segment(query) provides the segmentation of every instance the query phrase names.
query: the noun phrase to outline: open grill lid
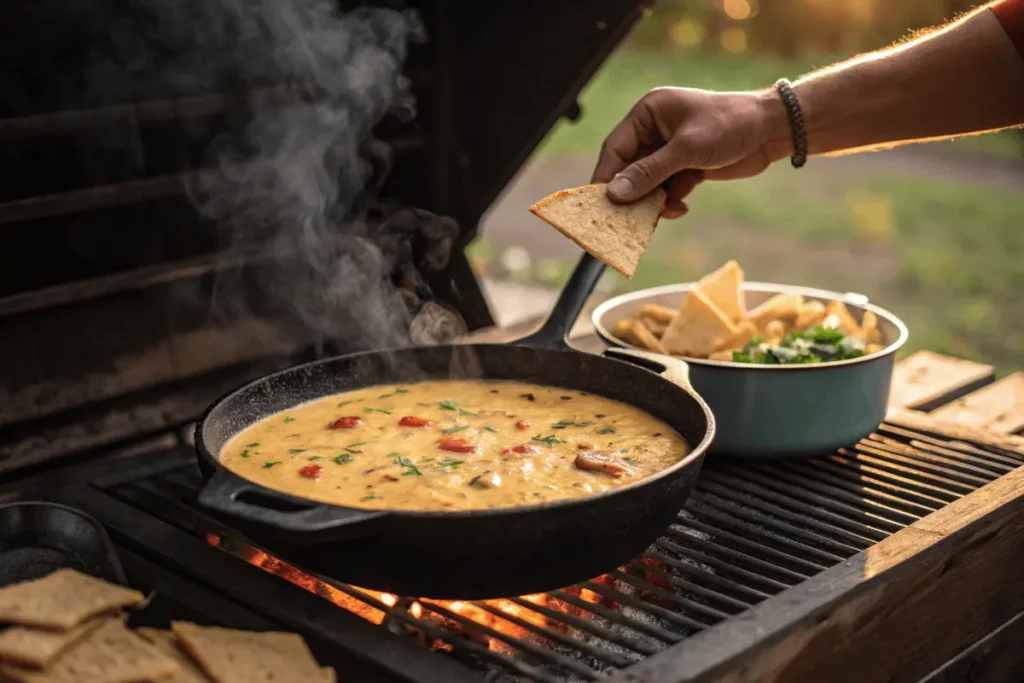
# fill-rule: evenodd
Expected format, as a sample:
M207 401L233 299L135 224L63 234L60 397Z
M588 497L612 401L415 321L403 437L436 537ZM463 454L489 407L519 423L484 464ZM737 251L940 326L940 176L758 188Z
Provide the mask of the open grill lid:
M245 380L312 354L352 350L381 343L357 316L343 319L345 305L362 289L347 282L347 294L311 313L268 287L310 272L308 253L299 248L297 260L269 250L261 232L250 230L248 241L225 240L227 219L239 205L210 200L209 189L223 193L224 143L244 151L260 125L289 123L280 110L297 112L294 131L304 131L302 114L326 96L322 82L292 82L279 54L246 54L245 32L223 23L234 5L290 21L317 29L303 42L323 70L348 58L329 48L331 34L315 16L285 10L317 2L194 0L182 3L38 0L3 4L0 18L0 149L0 226L6 237L0 263L0 473L149 434L195 419L209 400ZM502 3L423 0L413 3L376 3L396 12L381 18L365 5L355 11L365 18L349 39L405 62L400 73L381 65L363 75L392 98L375 115L374 139L360 139L358 152L374 171L368 183L379 192L352 198L338 224L356 222L373 241L374 223L403 206L453 218L460 228L445 269L394 277L422 299L425 292L459 311L471 330L493 322L462 249L475 235L477 221L560 117L577 117L577 93L640 17L647 3L631 0L555 3L542 0ZM388 247L353 238L348 226L319 260L392 258ZM251 214L286 251L293 246L282 231L279 204L266 215ZM423 231L400 245L415 265L424 261ZM310 314L328 318L337 310L340 322L326 334L308 323ZM266 188L235 175L236 186L266 194ZM352 167L352 159L327 158L323 168ZM328 84L326 98L334 115L344 108L334 96ZM415 98L416 117L408 117L407 94ZM311 277L308 288L325 282Z

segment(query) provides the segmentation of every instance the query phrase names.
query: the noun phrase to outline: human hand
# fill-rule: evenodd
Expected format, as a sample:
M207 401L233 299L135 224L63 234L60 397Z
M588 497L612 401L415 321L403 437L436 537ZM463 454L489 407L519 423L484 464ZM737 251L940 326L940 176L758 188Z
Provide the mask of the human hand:
M608 136L603 144L592 181L608 183L608 196L613 201L621 203L636 201L663 184L668 195L664 217L675 218L687 213L685 198L703 179L720 180L744 178L758 174L775 161L788 155L789 133L785 108L775 90L725 93L683 88L657 88L643 96L624 119Z

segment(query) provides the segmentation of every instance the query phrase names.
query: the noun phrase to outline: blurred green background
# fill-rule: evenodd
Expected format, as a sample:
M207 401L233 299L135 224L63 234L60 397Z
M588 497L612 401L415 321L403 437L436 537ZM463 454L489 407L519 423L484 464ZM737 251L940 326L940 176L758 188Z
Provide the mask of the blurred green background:
M1015 131L835 160L814 159L800 172L781 162L756 179L701 185L689 199L690 213L681 220L663 223L634 280L616 279L615 290L623 291L695 279L733 257L742 264L748 278L859 292L905 319L912 331L909 352L923 348L995 364L1001 374L1024 367L1024 146L1021 134ZM743 0L660 0L627 42L604 66L582 94L583 118L577 123L560 123L536 154L525 174L563 173L567 185L580 183L580 174L589 172L602 139L642 94L654 86L673 85L723 90L762 88L783 76L791 78L858 53L888 45L912 30L937 24L974 4L947 0ZM472 248L478 270L501 279L500 252L510 241L488 228ZM573 263L537 252L531 277L554 286L562 283Z

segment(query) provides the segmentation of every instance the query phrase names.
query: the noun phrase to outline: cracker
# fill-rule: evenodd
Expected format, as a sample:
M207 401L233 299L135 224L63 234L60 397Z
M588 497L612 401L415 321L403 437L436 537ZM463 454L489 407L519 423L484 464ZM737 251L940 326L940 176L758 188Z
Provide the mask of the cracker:
M8 663L3 664L0 671L10 679L19 683L139 683L165 680L178 670L178 665L139 636L128 630L120 618L112 618L105 621L59 656L43 671L27 669Z
M0 660L9 661L19 665L34 668L43 668L56 657L104 622L105 617L98 617L86 621L66 631L46 630L18 626L10 627L0 633Z
M739 330L726 315L721 312L703 293L700 289L694 289L685 297L676 316L663 335L661 342L668 352L675 355L703 358L720 349L738 334Z
M20 625L63 630L67 630L90 618L102 613L142 603L144 597L142 593L103 581L70 569L60 569L41 579L16 584L0 589L0 622Z
M152 644L155 648L175 661L178 666L178 671L168 678L163 679L161 683L210 683L211 679L205 674L197 662L179 645L177 637L170 631L150 628L139 628L136 632Z
M730 260L718 269L701 279L697 286L718 309L735 323L743 319L746 313L745 300L742 288L744 277L743 271L735 260Z
M317 681L324 674L300 635L292 633L272 632L246 632L216 627L204 627L189 623L173 622L172 629L182 647L192 656L215 683L254 683L290 681Z
M660 188L635 203L622 205L611 202L608 198L604 184L594 184L557 192L539 201L530 207L530 211L551 225L592 255L628 278L633 277L640 259L648 247L666 202L666 193Z

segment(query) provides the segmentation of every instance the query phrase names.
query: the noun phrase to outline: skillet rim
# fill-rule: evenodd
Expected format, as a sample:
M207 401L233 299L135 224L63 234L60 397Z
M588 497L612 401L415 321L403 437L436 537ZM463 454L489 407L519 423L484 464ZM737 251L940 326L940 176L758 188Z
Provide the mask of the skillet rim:
M709 406L688 381L684 385L674 382L663 375L638 364L603 355L584 352L570 346L546 347L515 342L503 343L445 344L366 351L320 359L276 371L252 380L220 396L205 409L194 430L194 447L199 457L207 459L214 468L246 482L251 486L301 502L362 513L377 514L377 519L392 517L417 519L485 517L508 515L526 515L582 505L624 492L630 492L677 474L682 470L700 465L716 434L716 421ZM518 348L535 352L565 354L579 354L591 360L620 364L634 370L648 373L684 393L698 404L705 416L705 432L701 441L682 458L670 467L626 485L582 497L518 506L474 510L428 511L343 506L293 495L258 484L224 466L208 447L203 433L212 412L223 405L233 397L254 386L280 376L296 373L315 366L350 359L403 352L416 353L443 348L452 349L476 347L499 348ZM355 519L351 524L369 523L373 520ZM212 479L212 475L204 478L204 489ZM669 360L687 365L682 359L669 358ZM325 396L310 397L307 402L316 400ZM378 385L366 384L360 389ZM638 408L635 404L619 401ZM618 400L601 395L609 400ZM239 432L233 432L233 439Z

